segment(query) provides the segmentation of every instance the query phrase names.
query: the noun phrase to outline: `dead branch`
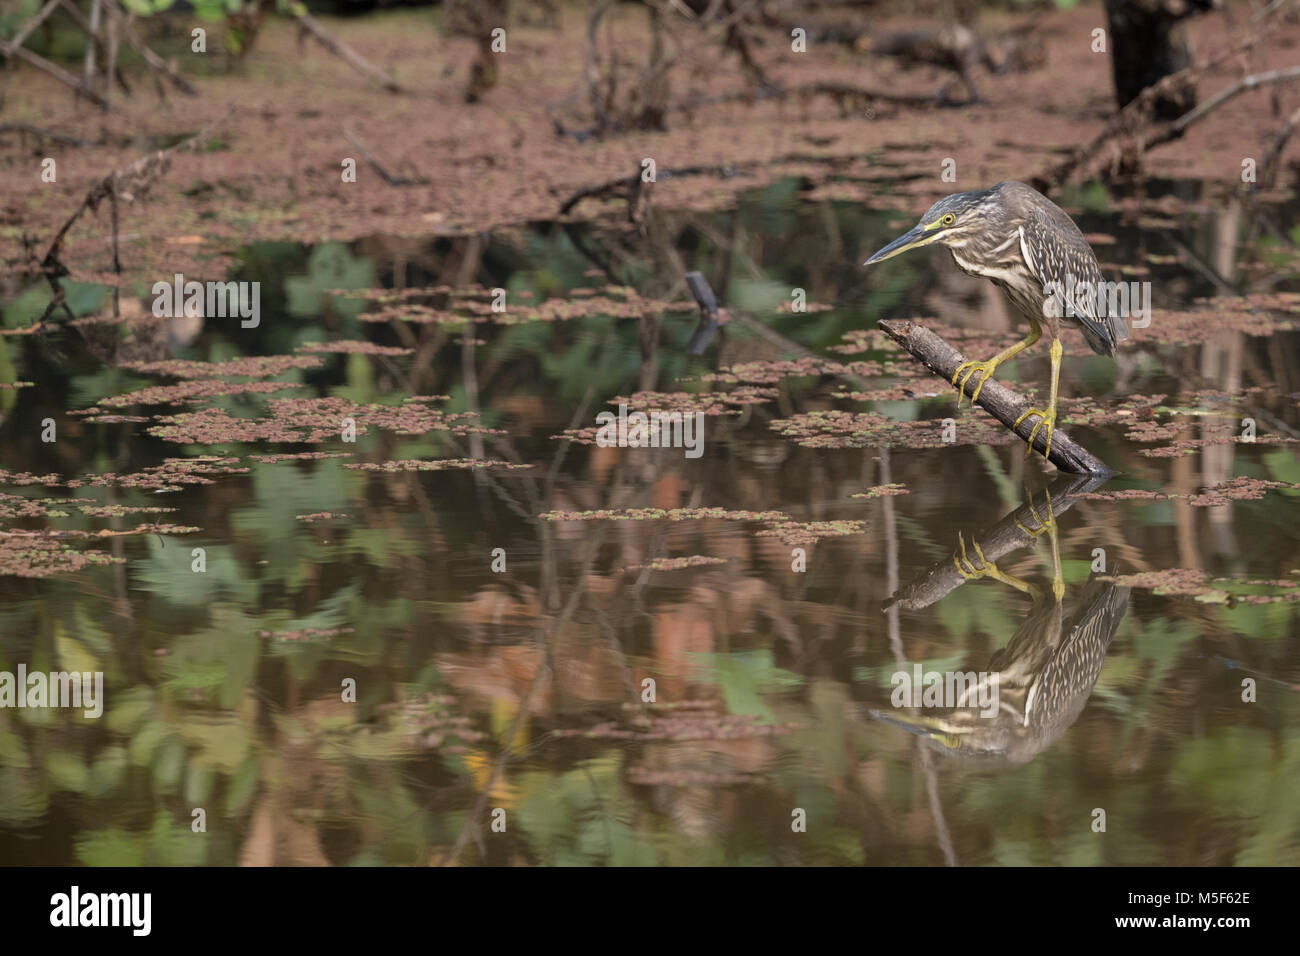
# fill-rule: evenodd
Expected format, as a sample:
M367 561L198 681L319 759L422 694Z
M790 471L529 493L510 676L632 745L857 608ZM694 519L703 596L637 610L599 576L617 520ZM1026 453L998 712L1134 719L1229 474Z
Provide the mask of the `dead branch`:
M1296 76L1279 76L1291 72L1286 70L1248 77L1176 119L1157 124L1153 122L1156 101L1239 55L1250 51L1265 35L1268 24L1262 24L1250 36L1240 43L1203 63L1193 65L1164 77L1116 113L1093 139L1073 152L1063 161L1030 178L1031 184L1043 191L1066 182L1086 179L1107 167L1116 167L1118 159L1126 154L1128 164L1150 149L1181 136L1186 128L1240 93L1267 83L1288 81ZM1122 147L1113 143L1125 139L1129 142ZM1263 78L1279 75L1270 81Z
M86 141L70 135L21 122L0 124L0 134L11 132L18 132L52 140L61 144L74 147L83 147L88 145Z
M136 32L131 18L118 8L113 0L103 4L103 9L110 21L118 25L124 38L131 47L148 65L151 69L167 78L177 90L188 96L199 96L199 91L182 76L165 60L146 45Z
M668 31L665 5L645 0L649 21L649 46L647 62L620 104L613 54L607 57L607 68L602 76L602 58L598 44L598 26L613 3L603 0L592 11L588 19L583 84L592 112L593 125L584 129L571 130L557 117L552 121L557 135L571 137L579 141L629 130L665 130L668 113L684 107L670 105L668 76L673 67L686 57L701 53L706 46L721 39L728 49L739 49L747 74L763 76L762 70L750 55L744 35L738 32L740 23L756 9L757 0L739 0L725 15L715 19L724 4L716 2L696 21L705 24L691 43L681 43ZM560 102L569 103L579 96L575 92ZM670 52L666 47L671 39L675 48Z
M619 177L579 190L568 198L560 207L558 216L568 215L581 201L591 198L623 196L634 206L639 196L638 190L641 184L641 172L629 176ZM755 165L751 163L740 166L691 166L657 171L655 180L661 180L701 175L708 175L730 178Z
M83 81L88 87L93 85L95 69L96 53L100 42L98 36L103 0L92 0L91 10L89 20L86 26L87 31L93 42L87 44L83 65Z
M1300 108L1296 108L1275 136L1267 151L1261 159L1259 170L1259 181L1262 189L1272 189L1276 184L1278 175L1281 165L1280 160L1281 154L1287 143L1295 131L1300 125Z
M877 325L932 371L950 382L960 365L967 360L960 352L929 330L909 320L882 320ZM1018 427L1014 424L1031 406L1031 402L994 380L989 380L982 386L977 404L1026 442L1037 420L1034 415L1024 419ZM1071 474L1112 475L1113 471L1058 428L1054 430L1049 460L1060 470ZM1034 441L1034 449L1041 452L1046 442L1046 429L1040 429Z
M329 51L342 59L354 69L376 81L386 90L396 93L407 92L392 76L370 62L345 43L331 36L317 20L304 9L300 10L295 4L293 15L304 32L310 35Z
M104 90L109 91L115 78L127 96L131 95L131 88L125 79L117 62L118 29L115 21L109 21L104 30L110 36L111 50L100 34L99 16L102 6L107 0L96 0L89 19L84 15L73 0L60 0L64 11L73 18L87 35L88 40L85 60L83 66L83 82L87 89L94 89L96 79L94 73L96 54L102 54L104 58Z
M113 215L114 264L116 271L121 272L118 250L117 212L119 200L129 202L141 197L167 172L173 155L180 151L188 151L201 147L234 111L233 106L224 116L192 136L167 149L154 152L110 173L94 184L54 237L39 266L52 288L54 297L37 324L42 323L60 305L72 316L64 301L62 288L58 280L70 272L59 259L62 242L71 228L86 210L94 212L106 198L111 202Z
M390 186L399 187L424 184L428 181L423 176L418 174L412 178L392 176L378 160L352 132L347 126L340 127L344 135L357 150L370 167Z
M1193 124L1201 120L1211 112L1230 101L1242 93L1269 85L1289 82L1300 79L1300 66L1250 75L1221 91L1210 99L1170 123L1172 133L1165 138L1156 140L1162 142L1180 135Z
M61 0L50 0L47 4L30 20L23 26L9 43L13 46L22 46L28 37L45 21L59 4Z
M27 38L60 4L60 0L51 1L9 41L0 41L0 55L11 61L16 57L21 59L49 74L79 93L85 95L92 103L105 109L109 108L108 102L90 87L75 76L56 64L26 49L23 45Z

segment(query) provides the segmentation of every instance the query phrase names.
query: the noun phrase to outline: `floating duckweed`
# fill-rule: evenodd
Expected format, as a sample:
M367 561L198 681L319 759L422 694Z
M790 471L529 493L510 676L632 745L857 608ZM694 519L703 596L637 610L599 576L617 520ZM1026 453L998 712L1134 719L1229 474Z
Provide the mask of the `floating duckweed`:
M870 499L908 494L909 490L901 483L889 483L884 485L874 486L866 491L852 494L850 498L861 499Z
M503 468L511 470L520 470L534 467L528 464L518 464L499 460L481 459L436 459L434 460L394 460L378 463L366 463L344 464L344 468L353 470L391 473L483 468Z
M628 566L620 569L625 572L632 572L648 570L653 571L667 571L680 570L692 567L707 566L726 564L729 559L698 555L687 556L689 557L657 558L646 564Z

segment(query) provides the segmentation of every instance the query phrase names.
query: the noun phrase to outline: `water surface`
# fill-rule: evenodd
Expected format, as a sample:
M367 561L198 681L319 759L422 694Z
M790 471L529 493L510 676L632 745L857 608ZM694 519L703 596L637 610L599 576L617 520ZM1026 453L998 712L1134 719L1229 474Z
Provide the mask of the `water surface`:
M123 560L43 577L0 577L0 668L103 670L106 714L98 721L68 711L0 710L0 863L589 864L1295 864L1300 846L1300 653L1297 636L1300 332L1214 332L1162 342L1160 313L1190 310L1198 299L1297 291L1295 207L1202 198L1195 183L1155 184L1155 206L1092 192L1065 197L1112 275L1153 283L1154 324L1112 361L1076 347L1067 356L1062 395L1090 398L1114 420L1064 427L1121 473L1101 486L1064 479L1009 444L978 441L982 411L956 413L952 391L924 377L759 373L739 382L701 383L720 368L803 357L852 362L899 362L876 338L844 339L888 316L975 331L964 347L980 358L1018 337L992 287L959 274L942 250L923 250L867 272L860 262L909 224L910 215L806 198L794 179L753 193L726 213L654 212L644 230L615 223L540 224L484 236L248 247L235 278L263 283L260 327L209 317L196 329L92 327L0 338L0 372L33 386L0 392L0 492L171 511L25 516L6 498L2 529L128 530L155 522L199 530L55 541ZM238 418L266 417L269 399L327 397L396 406L413 395L446 395L424 407L477 414L489 432L366 428L356 442L166 441L147 433L154 421L85 421L75 410L144 417L219 408ZM414 355L323 355L323 365L274 376L304 386L284 393L224 395L190 405L102 405L107 398L176 379L125 370L123 363L291 354L301 343L341 339L415 349ZM729 391L748 383L762 400L706 419L704 453L692 461L679 449L605 449L553 437L593 426L609 400L641 391ZM1027 720L1007 689L1008 718L963 729L918 728L916 711L891 706L891 675L919 664L926 670L1014 672L1059 696ZM573 318L505 324L484 307L476 325L366 323L356 317L388 305L338 291L470 284L507 289L507 316L552 298L578 303ZM685 354L696 315L581 303L627 285L645 299L682 298L681 276L700 269L730 305L779 335L764 337L736 318L703 358ZM958 442L927 448L918 431L848 434L809 448L778 423L826 409L957 424ZM217 456L198 485L47 488L16 476L128 475L194 456ZM470 457L532 467L373 472L346 465ZM1046 394L1047 357L1043 347L998 372L1014 388ZM730 517L593 519L584 511L725 508ZM1147 457L1141 450L1239 432L1253 418L1260 441L1203 444L1178 457ZM6 327L28 323L49 295L34 287L5 306ZM1110 575L1201 572L1158 587L1096 579L1099 552ZM103 288L72 287L77 315L112 312ZM1277 483L1209 502L1196 496L1237 477ZM1059 647L1094 655L1071 684ZM267 462L249 456L315 451L351 456ZM796 287L827 310L781 312ZM1154 441L1134 440L1130 420L1169 425ZM647 569L653 560L696 556L722 562ZM149 308L132 289L120 306L131 316ZM57 422L57 442L40 441L45 418ZM851 497L898 483L906 494ZM1065 594L1053 599L1054 547ZM206 833L191 831L195 808L206 811ZM1134 488L1167 497L1106 498ZM906 386L888 398L853 394ZM438 296L403 301L448 308ZM1284 304L1261 315L1295 319Z

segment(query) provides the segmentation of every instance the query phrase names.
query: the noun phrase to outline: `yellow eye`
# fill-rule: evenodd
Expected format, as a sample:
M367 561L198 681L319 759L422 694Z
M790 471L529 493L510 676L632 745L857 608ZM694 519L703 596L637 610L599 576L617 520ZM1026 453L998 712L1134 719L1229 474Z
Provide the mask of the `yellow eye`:
M943 216L940 221L942 226L951 226L955 221L955 215L950 213Z

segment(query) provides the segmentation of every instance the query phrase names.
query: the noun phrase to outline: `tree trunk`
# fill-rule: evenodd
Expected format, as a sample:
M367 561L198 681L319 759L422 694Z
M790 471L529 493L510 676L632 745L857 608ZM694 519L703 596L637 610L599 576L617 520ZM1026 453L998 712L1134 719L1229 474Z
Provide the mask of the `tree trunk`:
M1191 55L1185 26L1181 21L1187 17L1212 8L1215 0L1105 0L1117 105L1121 109L1136 98L1142 91L1165 77L1191 65ZM1196 106L1195 85L1190 81L1156 98L1153 106L1154 116L1161 119L1174 119Z

